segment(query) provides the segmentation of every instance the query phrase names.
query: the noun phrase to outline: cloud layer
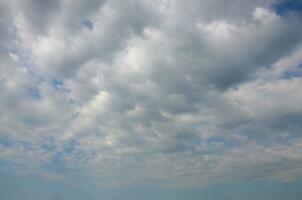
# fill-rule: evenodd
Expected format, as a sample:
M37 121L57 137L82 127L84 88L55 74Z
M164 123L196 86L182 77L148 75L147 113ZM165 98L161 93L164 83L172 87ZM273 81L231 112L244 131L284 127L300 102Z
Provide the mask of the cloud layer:
M99 185L107 186L145 184L158 185L165 187L196 186L228 181L252 179L274 179L288 181L302 177L302 139L301 135L302 105L302 39L301 14L295 10L280 14L274 8L280 1L270 0L264 1L213 0L196 1L137 0L118 1L114 0L64 1L13 0L0 2L0 146L0 159L12 162L23 173L38 173L47 179L70 180L76 176L87 178Z

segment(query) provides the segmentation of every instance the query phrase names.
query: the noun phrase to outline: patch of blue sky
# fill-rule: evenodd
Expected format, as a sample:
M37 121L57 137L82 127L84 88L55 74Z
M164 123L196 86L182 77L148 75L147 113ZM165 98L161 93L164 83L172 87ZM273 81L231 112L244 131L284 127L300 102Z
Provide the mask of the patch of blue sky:
M302 77L302 70L300 66L299 68L291 70L285 71L282 76L282 78L286 79L290 79Z
M40 89L35 88L32 88L28 89L28 94L34 99L38 100L42 98L42 96L39 90Z
M64 148L64 152L67 153L73 153L71 152L75 151L76 147L78 144L78 142L76 140L72 139L68 141Z
M60 91L64 93L69 93L71 92L68 88L64 87L64 83L61 79L51 77L44 74L39 73L39 72L40 71L36 70L34 62L31 58L30 54L27 52L22 51L21 49L15 48L11 48L7 50L12 54L19 58L20 63L22 67L26 68L28 72L32 79L33 83L38 84L36 85L43 83L41 82L45 82L48 84L54 89L58 91ZM40 92L37 88L28 88L30 89L25 89L27 94L25 95L28 95L33 98L33 99L38 100L42 98L42 96ZM73 104L75 102L71 99L69 99L69 102Z
M32 81L38 84L45 81L45 77L43 75L39 74L37 70L35 69L35 65L31 57L30 53L25 51L21 49L15 48L11 48L7 50L9 51L8 52L18 59L18 61L20 65L20 67L25 68L32 79Z
M68 155L73 153L77 144L78 143L74 140L71 140L65 144L63 150L56 151L55 148L55 146L53 150L49 150L53 152L52 161L52 166L48 166L52 169L60 169L60 170L64 169L64 164L63 162L64 156ZM49 145L48 147L50 147Z
M54 89L58 90L62 89L63 85L64 85L63 81L56 78L53 78L51 81L51 85L52 85Z
M46 151L54 151L56 147L55 144L54 140L52 139L48 139L45 143L41 145L41 148Z
M69 93L71 92L70 89L69 89L64 86L64 81L57 78L52 78L50 81L51 86L55 89L55 90L64 92L65 93Z
M28 53L21 50L22 49L15 48L11 48L7 51L9 51L9 53L14 55L18 58L20 62L22 67L25 67L28 71L32 73L33 71L33 64L31 58L30 60L30 55L28 55Z
M273 8L277 14L283 16L289 12L302 12L302 0L286 0L274 5L273 4Z
M4 136L0 136L0 146L5 147L3 148L8 148L14 146L14 142L9 138Z
M16 48L12 48L8 50L9 52L10 53L18 56L19 54L19 50Z
M34 150L36 149L35 145L30 142L25 141L21 140L17 140L9 137L4 136L0 136L0 146L5 147L3 148L8 148L21 147L27 150Z
M84 19L81 23L82 26L90 30L93 30L94 25L93 22L87 19Z

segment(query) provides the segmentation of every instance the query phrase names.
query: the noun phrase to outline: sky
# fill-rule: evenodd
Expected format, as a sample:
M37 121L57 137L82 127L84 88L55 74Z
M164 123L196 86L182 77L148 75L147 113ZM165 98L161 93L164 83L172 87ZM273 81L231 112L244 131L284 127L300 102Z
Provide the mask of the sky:
M297 0L86 0L0 0L0 200L131 200L135 199L154 200L302 200L302 2Z

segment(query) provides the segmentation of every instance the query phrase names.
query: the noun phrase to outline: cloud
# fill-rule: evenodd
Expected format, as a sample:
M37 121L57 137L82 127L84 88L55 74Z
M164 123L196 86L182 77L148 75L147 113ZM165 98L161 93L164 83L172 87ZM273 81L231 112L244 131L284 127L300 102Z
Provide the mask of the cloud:
M53 1L41 2L33 0L22 2L16 0L9 3L0 2L0 27L1 55L0 82L0 158L23 164L44 174L48 178L72 180L74 175L89 178L91 182L105 186L145 184L152 184L168 187L206 185L224 181L262 178L267 179L290 180L301 177L301 139L300 135L302 110L300 90L301 86L300 66L302 62L301 45L302 40L301 15L296 12L286 15L279 15L274 9L275 1L261 1L245 2L234 0L227 2L217 0L213 1L133 1Z

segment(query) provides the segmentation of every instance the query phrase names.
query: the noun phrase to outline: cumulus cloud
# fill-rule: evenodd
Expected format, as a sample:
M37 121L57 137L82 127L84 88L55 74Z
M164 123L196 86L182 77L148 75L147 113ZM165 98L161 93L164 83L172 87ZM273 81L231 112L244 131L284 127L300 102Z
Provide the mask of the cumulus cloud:
M280 1L220 1L180 1L176 0L118 1L114 0L100 1L64 1L56 0L42 1L32 0L22 1L15 0L8 2L0 1L0 84L0 158L18 163L38 171L46 177L52 177L64 180L71 179L73 175L88 177L97 184L105 186L144 184L154 184L168 187L205 185L224 181L262 178L266 179L291 180L302 177L301 132L302 107L301 85L302 42L301 13L288 10L286 15L280 15L273 7ZM56 165L73 173L58 171Z

